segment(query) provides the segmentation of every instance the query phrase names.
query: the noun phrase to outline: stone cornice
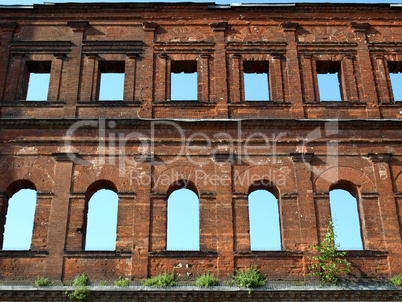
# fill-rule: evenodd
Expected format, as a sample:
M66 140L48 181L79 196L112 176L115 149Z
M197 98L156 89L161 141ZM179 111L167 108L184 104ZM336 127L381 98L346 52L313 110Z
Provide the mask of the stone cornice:
M263 51L267 51L271 54L276 52L279 54L285 53L287 44L288 43L279 41L278 42L266 41L259 41L257 42L226 42L226 49L228 54L235 53L243 54L246 53L255 53L255 52L259 53Z
M112 53L113 54L119 53L126 54L138 54L142 53L144 42L142 41L124 41L118 40L120 41L83 41L82 52L87 55L106 54Z
M60 55L65 55L71 52L71 49L73 45L71 41L23 41L17 40L19 41L12 41L10 51L13 54L38 54L40 53Z
M214 50L215 42L199 41L193 42L155 42L154 47L154 51L158 53L185 53L212 53Z
M357 52L357 48L358 44L354 42L298 42L297 47L300 53L305 53L314 55L315 54L341 53L344 54L353 54Z
M225 127L236 126L241 122L241 126L245 129L249 127L268 128L272 129L272 127L288 129L304 127L309 130L312 127L324 126L327 122L337 122L340 129L358 128L366 130L370 129L384 129L384 127L399 129L402 125L402 119L340 119L338 120L326 119L260 119L255 119L102 119L100 120L113 121L117 122L117 128L128 129L132 127L148 127L157 121L158 127L162 129L164 124L169 129L172 122L187 128L207 126L208 127L215 125L221 127L225 124ZM99 122L99 119L84 119L74 118L46 119L4 118L0 120L0 129L41 129L52 128L59 129L68 128L77 122L84 121L92 121ZM83 126L79 129L90 128L95 129L92 124L89 126Z

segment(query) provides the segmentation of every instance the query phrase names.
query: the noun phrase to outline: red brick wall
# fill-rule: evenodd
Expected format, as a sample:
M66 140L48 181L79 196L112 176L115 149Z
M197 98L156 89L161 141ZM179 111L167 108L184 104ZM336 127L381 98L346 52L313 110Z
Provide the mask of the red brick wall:
M35 184L38 196L31 252L0 251L1 279L33 279L40 274L55 280L72 279L78 272L84 272L93 280L117 279L119 275L133 279L140 279L175 269L180 277L191 278L208 271L226 279L236 269L257 264L270 279L297 279L306 277L313 249L309 246L324 239L326 218L330 215L328 194L331 186L340 181L351 184L356 191L365 250L350 253L348 257L357 276L388 277L402 272L401 251L402 200L401 165L401 103L393 101L387 65L389 61L402 61L401 10L383 5L312 5L216 8L201 4L128 6L78 4L53 6L39 5L32 9L21 10L0 7L0 14L6 22L0 23L0 141L0 207L8 201L7 190L14 181L25 179ZM177 180L189 180L194 183L200 199L200 252L166 252L166 214L169 187ZM87 188L99 179L113 183L119 196L116 252L81 251ZM276 252L250 252L247 196L251 186L262 179L270 182L278 192L283 250ZM172 60L196 60L198 75L198 102L170 102L170 69ZM100 61L125 61L125 100L117 103L96 101ZM48 102L27 102L23 100L25 63L29 61L52 61ZM271 99L264 102L248 102L244 101L243 61L268 61ZM342 84L345 100L341 102L319 102L316 61L341 61ZM71 127L76 127L70 149L65 137ZM335 125L328 119L340 119Z

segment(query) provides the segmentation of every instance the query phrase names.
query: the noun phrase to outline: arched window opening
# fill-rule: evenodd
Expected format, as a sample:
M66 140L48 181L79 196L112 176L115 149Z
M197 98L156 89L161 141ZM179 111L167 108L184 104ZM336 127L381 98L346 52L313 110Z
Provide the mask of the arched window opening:
M87 205L87 212L85 221L86 225L83 241L84 243L83 250L115 250L116 246L117 217L118 209L118 197L117 193L109 189L100 189L91 195ZM92 193L89 187L88 191Z
M18 190L10 186L9 191L7 195L11 197L3 208L5 214L3 219L4 223L4 229L2 233L2 250L30 250L33 230L36 205L36 195L37 193L32 183L23 189Z
M335 240L335 244L339 244L339 250L363 250L363 245L357 200L349 191L335 187L335 188L330 191L330 204L332 221L334 222L336 235Z
M195 186L191 183L186 186L181 188L177 188L169 194L167 205L167 250L179 250L183 251L196 250L200 249L199 239L200 235L199 228L199 200L195 190Z
M250 249L253 251L273 251L282 250L280 224L278 201L274 194L265 189L256 189L250 193L248 198L249 204L250 241Z

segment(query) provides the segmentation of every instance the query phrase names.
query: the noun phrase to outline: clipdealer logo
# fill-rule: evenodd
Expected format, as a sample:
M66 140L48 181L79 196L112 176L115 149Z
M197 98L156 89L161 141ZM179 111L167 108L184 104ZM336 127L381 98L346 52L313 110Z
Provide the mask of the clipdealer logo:
M277 156L278 143L282 137L286 136L288 132L267 133L255 131L243 131L241 121L236 121L238 127L217 132L188 132L177 122L166 120L153 120L149 122L150 128L133 131L132 129L124 129L118 126L115 120L97 119L99 120L82 120L75 123L68 129L64 137L64 152L68 154L70 160L79 165L91 165L95 166L114 165L119 168L119 177L128 177L142 183L151 181L155 184L156 180L136 169L140 164L146 161L155 162L154 155L157 149L165 154L162 164L167 166L184 159L193 167L199 167L199 171L194 172L197 181L219 183L223 185L228 182L227 177L221 179L215 175L207 174L202 168L210 163L211 157L215 157L220 154L224 154L225 158L220 158L220 163L231 162L240 156L243 161L251 166L274 165L280 164L281 160ZM298 138L302 143L296 150L301 154L303 163L314 173L318 175L325 171L328 166L338 166L338 143L336 136L339 130L337 120L331 120L313 130L306 137ZM312 166L309 160L302 156L314 147L323 152L325 165L317 166ZM85 150L85 146L89 146L92 153L84 159L79 156L80 150ZM285 181L285 176L280 173L274 175L277 180ZM168 179L162 180L168 182L172 179L177 179L178 175L173 175ZM250 179L261 178L261 175L248 175ZM164 142L165 137L169 141L169 145ZM266 177L271 179L273 175L266 175ZM190 175L182 175L183 179Z

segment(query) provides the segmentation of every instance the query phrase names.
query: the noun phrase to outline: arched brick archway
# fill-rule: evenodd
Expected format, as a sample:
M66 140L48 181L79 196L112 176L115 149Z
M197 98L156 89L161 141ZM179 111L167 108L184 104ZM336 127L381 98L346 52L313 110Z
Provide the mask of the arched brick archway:
M360 171L354 168L341 166L342 167L332 167L326 170L319 175L314 182L315 193L328 193L334 184L350 183L354 184L358 187L360 192L364 193L368 193L375 192L376 190L374 183L364 174Z
M201 170L202 174L204 170L199 167L190 166L186 165L179 165L181 166L170 167L163 171L158 175L155 176L155 179L153 189L154 192L163 193L168 193L168 195L172 192L171 188L179 186L184 187L190 185L189 189L193 190L199 197L199 190L204 187L204 183L205 179L198 178L197 175Z
M249 193L250 188L261 181L266 181L270 182L271 186L275 186L280 194L285 193L291 193L295 192L295 187L294 182L288 175L284 173L279 169L275 167L265 165L263 166L254 166L246 169L239 174L235 175L234 184L234 191L240 193Z
M136 191L134 179L130 179L130 177L126 174L129 172L124 172L120 170L116 167L109 165L97 167L92 166L90 167L77 168L76 175L73 180L73 192L86 192L93 185L98 183L98 181L104 180L111 184L113 184L110 189L116 192L134 192ZM97 191L95 190L92 194Z
M170 195L175 191L181 189L188 189L195 193L197 196L198 198L199 196L199 191L196 185L192 181L184 179L182 179L174 182L170 185L167 191L167 197L169 198Z
M16 169L9 168L2 173L0 179L0 192L5 192L10 197L20 189L15 189L21 185L26 185L30 183L27 188L34 188L39 192L49 192L53 191L53 182L50 176L44 170L30 166L20 167Z
M102 189L105 189L110 190L116 193L118 193L118 191L116 185L112 182L108 180L102 179L94 182L89 186L86 192L86 197L89 201L93 194Z

